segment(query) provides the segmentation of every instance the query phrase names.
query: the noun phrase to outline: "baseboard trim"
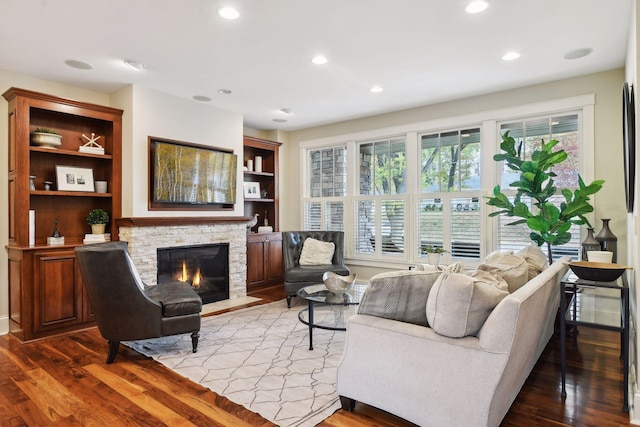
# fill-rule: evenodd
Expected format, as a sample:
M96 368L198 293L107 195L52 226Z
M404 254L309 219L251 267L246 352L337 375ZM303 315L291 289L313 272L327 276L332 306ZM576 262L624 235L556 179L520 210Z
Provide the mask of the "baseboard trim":
M1 316L0 319L0 335L5 335L9 333L9 317L7 316Z

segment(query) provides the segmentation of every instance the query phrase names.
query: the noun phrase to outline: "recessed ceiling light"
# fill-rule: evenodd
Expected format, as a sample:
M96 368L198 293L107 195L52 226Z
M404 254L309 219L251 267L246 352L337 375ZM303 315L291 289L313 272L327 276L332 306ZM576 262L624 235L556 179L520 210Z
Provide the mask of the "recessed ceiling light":
M220 94L228 95L232 93L232 91L228 89L219 89L216 91Z
M67 65L74 68L84 70L89 70L94 68L93 65L89 64L89 63L77 60L66 60L65 63Z
M573 50L567 52L563 55L564 59L570 60L577 59L584 57L592 53L594 49L588 48L582 48Z
M514 60L520 57L520 54L517 52L513 52L513 51L505 54L502 58L503 60L508 61Z
M327 63L328 62L327 58L321 55L320 55L313 57L311 61L315 64L318 65L322 65Z
M379 93L383 91L384 89L380 86L374 86L370 88L370 92L373 93Z
M232 20L233 20L237 19L240 15L238 11L234 8L230 7L224 7L218 10L219 17L220 16L225 19Z
M273 120L274 122L283 123L288 121L286 119L278 118L274 118Z
M124 59L124 63L130 67L138 71L142 71L145 67L146 66L142 63L141 62L129 59L125 60Z
M206 96L200 95L196 95L192 97L194 98L192 99L203 102L207 102L211 101L211 98Z
M465 9L467 13L473 14L481 12L485 10L489 5L490 4L486 1L482 0L475 0L477 1L473 1L467 5L466 9Z

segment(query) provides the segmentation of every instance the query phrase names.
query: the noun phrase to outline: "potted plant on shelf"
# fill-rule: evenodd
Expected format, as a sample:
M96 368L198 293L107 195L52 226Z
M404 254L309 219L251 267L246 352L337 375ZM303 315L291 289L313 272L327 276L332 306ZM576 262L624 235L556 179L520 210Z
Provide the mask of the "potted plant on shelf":
M42 127L37 127L33 133L31 139L34 144L42 147L49 148L55 148L61 145L61 141L62 137L59 133L51 129Z
M427 254L428 263L431 265L439 265L443 253L448 253L449 251L440 246L430 245L421 245L421 254Z
M89 213L86 219L88 224L92 227L92 234L104 234L106 225L109 221L109 216L105 210L99 209L92 209Z
M505 161L508 168L521 173L519 180L509 185L517 191L513 203L501 190L500 185L494 186L493 197L487 197L487 204L499 209L488 216L492 217L502 215L521 218L505 225L511 226L525 223L531 231L530 237L539 247L546 243L549 264L553 263L551 246L567 244L571 238L569 230L572 225L591 225L585 215L593 211L589 196L595 194L602 188L604 180L595 180L587 186L578 174L578 188L572 191L565 188L559 191L565 199L557 206L549 200L558 192L554 182L555 173L549 169L564 162L568 156L564 150L551 151L560 141L552 140L546 144L542 140L540 148L531 153L531 160L523 160L521 155L523 146L521 141L516 148L515 140L507 131L502 136L500 147L503 153L494 155L494 161ZM523 196L530 199L536 210L529 210L529 206L520 200Z

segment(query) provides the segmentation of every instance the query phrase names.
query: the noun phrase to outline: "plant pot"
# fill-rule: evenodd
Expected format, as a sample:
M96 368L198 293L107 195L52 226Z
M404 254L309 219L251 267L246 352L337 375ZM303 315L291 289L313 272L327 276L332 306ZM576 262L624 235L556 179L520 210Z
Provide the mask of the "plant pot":
M55 134L39 132L34 132L31 139L32 143L38 146L46 148L55 148L61 145L62 136Z
M442 255L441 253L427 253L427 256L428 264L433 265L439 265Z
M105 234L105 228L106 224L91 224L92 234Z

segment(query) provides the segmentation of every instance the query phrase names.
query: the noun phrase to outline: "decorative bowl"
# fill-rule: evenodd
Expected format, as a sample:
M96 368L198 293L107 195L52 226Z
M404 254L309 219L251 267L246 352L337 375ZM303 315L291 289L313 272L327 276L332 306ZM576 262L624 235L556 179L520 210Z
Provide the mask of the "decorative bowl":
M55 134L40 132L33 132L31 139L32 143L38 146L45 148L55 148L61 145L62 136Z
M633 267L612 263L590 262L582 261L577 262L571 262L568 264L570 268L577 277L584 280L604 282L609 282L614 281L621 276L626 269L630 269Z
M353 274L348 276L342 276L332 272L325 272L323 275L323 283L329 290L331 292L338 295L346 292L352 288L356 280L357 274Z

